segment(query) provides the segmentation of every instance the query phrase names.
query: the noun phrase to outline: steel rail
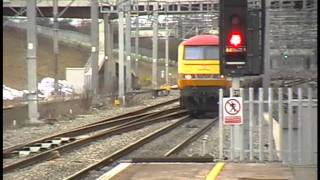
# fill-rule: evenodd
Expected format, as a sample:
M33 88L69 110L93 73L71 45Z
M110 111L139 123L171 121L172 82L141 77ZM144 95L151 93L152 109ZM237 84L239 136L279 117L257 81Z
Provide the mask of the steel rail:
M10 153L20 148L33 144L55 138L55 137L59 137L75 135L80 131L84 131L84 129L92 127L95 125L103 123L109 121L123 118L123 120L126 119L134 118L138 116L143 116L148 115L148 113L144 114L143 113L156 108L170 104L178 101L178 98L164 102L151 106L123 114L109 118L105 119L92 123L63 132L48 136L29 142L16 145L3 149L3 156L5 157L10 156Z
M158 137L175 128L189 119L189 114L178 119L178 121L172 124L166 126L148 135L121 149L117 151L100 161L84 169L83 169L68 177L64 180L74 180L83 178L86 175L91 171L110 164L114 162L118 159L124 156L137 149L143 145Z
M295 79L297 80L285 81L283 84L283 86L286 87L296 86L301 84L310 82L313 80L305 79Z
M143 127L150 124L163 121L172 118L183 116L187 114L187 110L178 110L180 111L171 113L158 117L152 119L148 119L143 121L138 121L128 122L124 124L103 131L98 133L95 135L78 140L72 142L68 144L60 146L36 155L30 157L24 160L12 163L3 167L3 173L7 173L14 170L21 168L22 168L28 165L32 165L49 159L52 157L52 153L58 154L60 155L76 148L77 147L83 146L89 143L100 139L109 136L109 137L114 135L119 134Z
M157 112L147 113L145 113L140 115L136 115L128 117L109 121L96 124L90 126L86 126L83 128L76 129L63 134L59 134L59 136L51 136L46 138L42 138L41 141L36 141L36 143L27 143L27 145L17 149L15 151L17 151L24 148L25 147L29 147L38 143L45 142L56 139L58 139L61 137L69 137L73 138L76 136L84 135L91 132L98 131L103 129L110 128L117 125L119 126L122 125L127 125L125 124L141 121L147 119L151 117L153 118L180 110L180 107L176 107L174 108L173 108ZM10 151L12 152L10 153L3 154L4 158L8 158L14 155L14 151Z
M214 126L218 119L219 118L215 118L215 119L203 127L187 138L170 150L163 156L168 157L180 151L188 145L193 141L198 138L204 133L208 131L210 128Z
M111 127L122 122L123 121L127 120L128 121L133 118L137 118L141 117L142 118L149 115L153 115L155 113L143 113L145 114L131 116L123 118L108 121L99 123L100 124L87 125L68 131L52 135L51 135L25 143L21 144L8 148L3 151L3 154L4 158L8 158L12 156L14 152L14 151L18 151L18 150L32 145L50 140L61 137L73 136L77 136L94 131L108 127L108 126Z

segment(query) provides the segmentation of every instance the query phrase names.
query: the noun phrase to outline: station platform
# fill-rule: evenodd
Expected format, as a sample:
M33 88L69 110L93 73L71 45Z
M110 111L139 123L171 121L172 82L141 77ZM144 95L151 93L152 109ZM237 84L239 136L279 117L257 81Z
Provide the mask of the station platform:
M293 180L304 179L313 180L317 179L317 167L291 167L278 163L233 163L229 162L221 163L223 162L215 163L175 163L171 162L165 163L154 163L121 163L97 179L100 180L124 180L122 179L131 180L175 180Z

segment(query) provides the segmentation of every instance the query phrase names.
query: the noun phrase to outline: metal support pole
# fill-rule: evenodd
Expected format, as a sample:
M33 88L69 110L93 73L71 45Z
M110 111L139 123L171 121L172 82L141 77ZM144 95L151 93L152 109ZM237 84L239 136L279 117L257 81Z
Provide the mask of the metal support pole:
M199 30L198 26L196 26L195 33L197 35L199 35Z
M158 51L158 10L157 3L153 12L153 38L152 55L153 59L152 68L152 85L153 89L156 89L158 85L157 74L157 69Z
M279 128L279 141L280 149L279 160L281 160L281 162L284 158L284 150L283 141L284 143L283 136L283 90L284 89L280 88L278 90L278 112Z
M123 104L125 104L125 98L124 79L124 32L123 28L124 20L124 13L122 8L121 6L117 9L119 9L118 16L118 23L119 21L118 29L119 27L118 35L119 41L118 39L119 49L119 61L118 68L119 76L118 74L119 80L119 82L118 89L119 87L118 94L119 99L121 99Z
M118 91L116 83L117 84L118 82L116 72L116 61L113 54L114 44L114 30L113 28L114 26L111 21L110 24L110 36L107 36L111 39L108 41L110 44L110 48L107 49L111 52L107 53L109 54L108 58L110 61L110 68L112 80L112 84L111 89L112 87L112 93L114 94Z
M303 146L302 152L303 154L302 158L302 163L305 164L309 162L310 163L314 162L313 163L317 164L317 156L318 152L317 148L318 146L317 140L318 128L317 123L318 125L318 119L313 119L312 116L313 106L312 108L313 89L312 87L308 87L307 91L308 93L307 98L308 96L307 105L307 112L310 113L309 118L308 116L308 121L304 121L304 123L305 131L302 130L303 134L303 139L307 139L308 143L304 142L302 146ZM317 117L317 116L318 115L314 116Z
M259 161L263 162L263 143L262 138L263 140L262 136L263 132L262 133L263 129L263 117L264 109L263 111L264 107L263 109L264 103L264 95L263 95L264 93L263 88L259 88L259 95L258 118L259 126L258 128L259 138L258 142L259 146Z
M222 104L223 100L223 89L219 89L219 159L222 160L223 160L223 138L224 140L223 133L223 102Z
M253 88L249 88L249 151L250 149L249 158L251 162L253 159L253 136L254 122L253 124L254 118L254 103L253 105L254 97L254 90Z
M298 119L297 117L298 123L298 163L301 164L302 164L302 157L303 155L302 150L303 148L302 143L303 145L302 141L303 137L302 120L302 88L298 88L298 113L297 111Z
M243 161L244 159L244 148L248 148L248 141L244 141L244 123L246 123L248 122L243 120L243 124L238 126L237 126L239 130L239 141L240 157L240 161ZM243 88L240 88L240 97L245 98L244 95ZM242 108L244 108L244 103L242 103ZM240 86L240 81L239 84Z
M269 38L269 26L270 28L269 21L269 5L268 0L263 0L264 19L264 38L263 42L264 46L263 55L264 63L264 67L263 86L265 93L270 85L270 54L269 49L270 51Z
M288 119L288 150L289 154L288 155L288 159L289 163L292 163L293 157L293 114L292 97L293 93L292 92L292 88L288 88Z
M186 32L185 27L182 21L181 26L181 37L183 41L185 38L185 30Z
M168 19L166 22L166 36L165 47L166 45L165 50L165 72L166 84L170 83L169 82L169 75L168 77L169 71L169 34L168 23Z
M58 11L58 0L53 0L53 22L54 20L53 29L53 43L54 61L54 79L55 77L54 87L55 93L58 93L58 56L59 52L58 45Z
M126 92L127 92L131 91L132 87L131 74L131 21L130 4L131 6L130 0L129 0L127 4L126 5L127 9L126 18L126 31L125 35L126 39L125 43L126 59Z
M235 125L233 129L233 136L234 134L233 141L234 139L235 158L241 157L240 158L242 161L243 157L241 152L243 149L243 125ZM232 85L233 91L235 90L239 90L239 94L238 95L233 92L233 96L237 96L239 97L243 96L243 93L240 93L240 78L232 78Z
M136 20L136 24L135 39L135 72L137 76L138 74L138 64L139 58L138 60L139 50L139 14L137 14ZM138 10L137 12L139 12Z
M104 44L105 48L104 49L105 54L104 73L104 88L107 93L108 94L112 94L113 86L113 81L112 72L113 68L112 59L112 54L111 35L112 37L111 29L110 14L104 14Z
M232 161L234 160L235 148L234 143L235 145L234 138L234 125L231 125L230 128L230 137L229 135L230 139L230 145L231 143L230 148L230 160ZM229 89L230 91L230 97L233 97L233 87Z
M29 93L27 94L28 104L28 111L29 119L30 123L35 123L39 122L38 119L39 115L38 111L37 86L37 78L36 57L37 44L36 33L36 0L30 0L28 1L27 2L27 17L28 21L27 26L27 68L28 86L28 89Z
M273 160L273 93L272 88L268 88L268 119L269 123L268 140L268 155L268 160L271 161Z
M92 44L91 51L91 62L92 76L91 80L92 80L92 102L93 104L96 100L97 91L98 87L98 61L99 39L98 35L99 31L98 22L98 1L96 0L92 0L91 3L91 46Z

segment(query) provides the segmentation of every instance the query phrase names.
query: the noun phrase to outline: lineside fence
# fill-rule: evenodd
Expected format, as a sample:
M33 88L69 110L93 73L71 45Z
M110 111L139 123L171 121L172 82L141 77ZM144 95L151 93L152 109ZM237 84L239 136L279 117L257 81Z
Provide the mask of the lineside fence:
M269 88L264 92L263 88L255 89L251 88L247 89L239 88L240 95L243 99L243 125L232 125L228 126L223 124L223 101L224 94L221 88L219 92L219 160L255 162L270 162L275 161L282 162L286 164L303 165L317 165L317 88L312 88ZM235 133L236 127L240 131L240 135ZM233 97L233 89L230 89L230 96ZM236 143L235 138L241 140Z

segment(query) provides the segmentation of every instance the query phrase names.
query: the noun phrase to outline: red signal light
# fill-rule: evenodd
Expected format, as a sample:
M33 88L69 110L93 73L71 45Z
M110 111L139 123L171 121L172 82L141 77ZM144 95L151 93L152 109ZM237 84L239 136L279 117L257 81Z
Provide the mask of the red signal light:
M231 32L229 35L228 39L228 43L230 47L234 47L235 48L240 47L243 43L243 38L241 34L239 33L241 32Z

